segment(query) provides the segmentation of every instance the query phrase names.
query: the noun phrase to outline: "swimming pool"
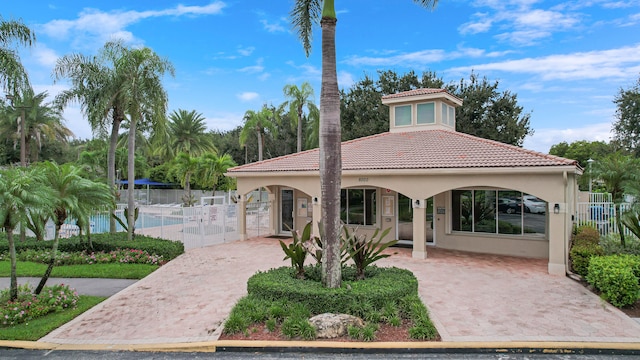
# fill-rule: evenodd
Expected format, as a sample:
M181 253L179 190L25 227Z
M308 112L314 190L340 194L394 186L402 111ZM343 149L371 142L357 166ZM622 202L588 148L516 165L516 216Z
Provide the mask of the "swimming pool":
M135 224L136 229L140 229L179 224L183 223L182 218L174 216L164 216L145 213L140 213ZM90 220L92 225L92 233L100 233L109 232L109 224L110 214L100 214L91 216ZM126 219L123 213L118 213L119 218L126 223ZM116 227L117 231L124 231L123 227L118 223L116 223Z

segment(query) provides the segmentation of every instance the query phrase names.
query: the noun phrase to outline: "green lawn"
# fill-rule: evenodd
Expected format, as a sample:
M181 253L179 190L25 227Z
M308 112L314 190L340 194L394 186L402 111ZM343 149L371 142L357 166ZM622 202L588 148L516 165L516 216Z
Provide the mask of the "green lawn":
M88 296L80 295L76 308L50 314L46 316L35 319L25 323L9 327L0 327L0 340L17 340L36 341L57 328L106 299L105 297Z
M141 279L157 269L158 265L138 264L107 263L109 264L71 265L54 267L52 272L51 277L78 278L105 278L128 279ZM41 263L27 262L19 262L16 267L18 277L41 277L45 272L47 265ZM0 261L0 277L10 277L10 261Z

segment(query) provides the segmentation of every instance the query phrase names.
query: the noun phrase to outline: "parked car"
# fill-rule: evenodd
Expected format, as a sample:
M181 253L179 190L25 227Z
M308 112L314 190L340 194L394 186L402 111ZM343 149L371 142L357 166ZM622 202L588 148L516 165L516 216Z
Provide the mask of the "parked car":
M524 204L524 208L525 212L529 213L540 214L544 214L547 209L547 203L544 201L532 195L523 195Z
M518 200L511 199L507 198L499 198L498 201L498 211L501 212L509 214L516 213L521 213L522 211L522 203Z

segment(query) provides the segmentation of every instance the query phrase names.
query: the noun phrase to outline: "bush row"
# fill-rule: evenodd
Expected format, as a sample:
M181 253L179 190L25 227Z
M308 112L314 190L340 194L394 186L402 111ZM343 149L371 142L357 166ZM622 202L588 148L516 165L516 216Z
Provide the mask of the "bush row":
M621 254L619 255L614 255L595 257L591 258L588 267L587 281L601 292L601 296L612 304L617 307L624 307L635 303L640 297L640 289L639 285L640 271L640 256L634 255Z
M366 269L365 280L355 281L356 271L351 267L345 267L342 287L338 289L329 289L324 287L317 277L319 273L318 267L310 266L304 271L308 278L304 280L296 279L295 270L289 267L283 267L263 272L258 272L248 280L247 287L249 295L268 300L286 299L303 305L313 313L317 314L327 312L354 314L361 312L359 308L362 304L369 304L377 309L382 309L386 303L396 301L407 296L417 294L418 284L417 279L410 271L397 268L379 268L372 265Z
M127 233L120 232L113 234L108 233L94 234L91 235L93 248L92 250L98 252L110 252L119 249L133 249L146 251L147 253L161 256L165 261L169 261L184 253L184 245L180 242L167 240L141 235L136 235L135 240L131 241L127 240ZM86 240L82 241L78 236L73 236L69 238L60 239L58 250L62 252L76 252L87 250L88 246ZM37 241L31 238L24 242L16 241L15 246L17 252L24 250L44 250L51 249L53 241ZM0 253L4 252L8 252L8 242L5 235L0 241Z

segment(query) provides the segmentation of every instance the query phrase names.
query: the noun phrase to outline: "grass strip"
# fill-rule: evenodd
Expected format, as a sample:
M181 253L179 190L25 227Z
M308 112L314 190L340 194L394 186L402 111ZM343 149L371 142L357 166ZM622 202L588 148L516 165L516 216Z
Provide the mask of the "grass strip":
M50 277L77 278L102 278L125 279L142 279L157 269L160 266L145 264L136 264L109 263L105 264L95 264L77 265L55 266ZM16 267L18 277L41 277L46 271L47 265L39 263L29 262L22 262L18 261ZM10 277L10 261L0 261L0 277Z
M36 341L66 323L103 301L107 297L102 297L81 295L75 308L49 314L45 316L32 320L28 322L9 327L4 327L0 328L0 340L13 340Z

